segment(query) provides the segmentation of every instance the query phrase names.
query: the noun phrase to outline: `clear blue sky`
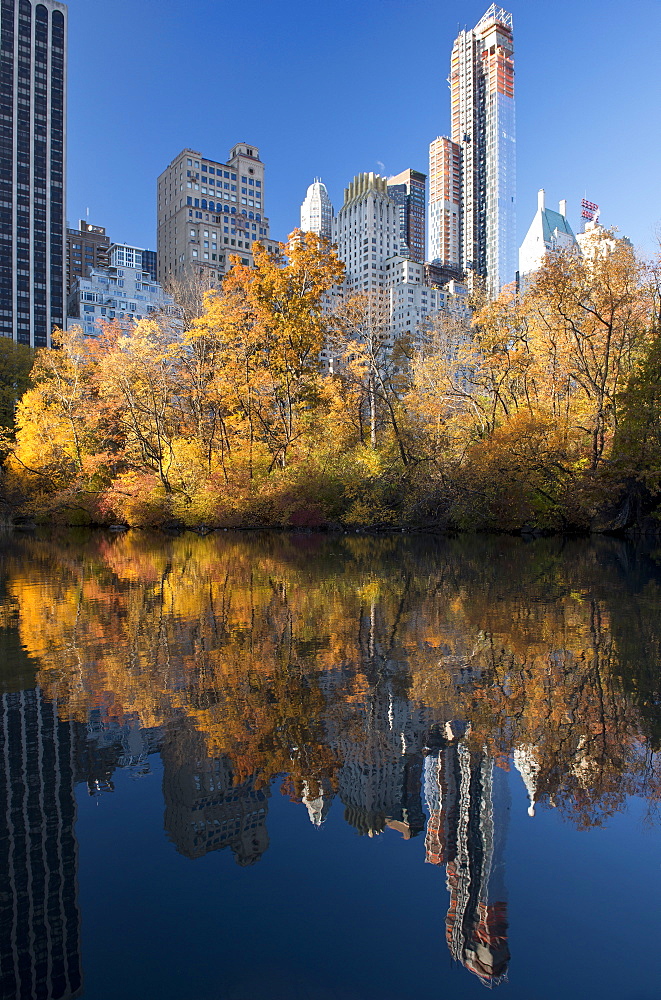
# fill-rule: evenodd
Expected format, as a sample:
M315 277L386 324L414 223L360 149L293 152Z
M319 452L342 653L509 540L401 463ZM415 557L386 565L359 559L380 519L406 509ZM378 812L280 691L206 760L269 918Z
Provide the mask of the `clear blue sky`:
M322 176L337 211L346 185L361 170L392 174L411 166L426 173L429 141L449 131L448 59L458 26L474 25L490 4L486 0L154 0L69 0L69 119L68 220L73 224L90 209L90 221L106 226L113 240L155 248L155 185L158 174L181 149L188 146L223 161L234 143L243 139L257 145L266 167L266 208L273 238L282 238L299 223L299 206L313 177ZM647 256L655 253L661 229L661 99L659 47L661 0L553 0L517 0L507 7L514 15L517 107L518 240L522 239L535 211L537 189L544 186L550 206L567 197L569 219L578 230L582 196L602 206L601 222L619 227Z

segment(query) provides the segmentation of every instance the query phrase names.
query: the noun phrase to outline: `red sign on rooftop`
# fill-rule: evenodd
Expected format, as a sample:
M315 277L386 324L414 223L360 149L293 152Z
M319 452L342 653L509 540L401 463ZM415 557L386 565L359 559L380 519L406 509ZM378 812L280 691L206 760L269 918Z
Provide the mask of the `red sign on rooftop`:
M595 203L591 202L586 199L582 199L581 206L582 204L582 210L581 217L592 222L598 215L599 211L599 206Z

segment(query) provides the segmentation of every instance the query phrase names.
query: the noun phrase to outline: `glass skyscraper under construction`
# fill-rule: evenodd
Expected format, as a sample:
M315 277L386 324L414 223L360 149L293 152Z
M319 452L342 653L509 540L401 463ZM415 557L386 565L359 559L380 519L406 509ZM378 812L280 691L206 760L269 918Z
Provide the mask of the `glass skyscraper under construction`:
M457 266L468 275L483 278L488 295L494 296L507 284L514 281L516 268L515 193L515 129L513 31L512 15L494 3L473 29L461 30L452 49L450 76L451 114L451 135L434 141L430 149L430 259L451 266Z

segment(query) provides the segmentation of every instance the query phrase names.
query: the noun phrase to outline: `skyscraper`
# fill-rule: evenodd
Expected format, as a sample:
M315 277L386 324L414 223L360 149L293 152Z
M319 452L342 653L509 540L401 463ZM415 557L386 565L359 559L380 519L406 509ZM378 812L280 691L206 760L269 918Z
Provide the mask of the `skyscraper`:
M66 59L66 5L56 0L0 0L0 98L2 118L0 125L0 334L37 347L49 345L53 327L63 327L65 315L65 239Z
M447 137L440 137L431 142L429 156L430 200L429 217L429 242L428 255L430 261L443 267L449 267L460 271L461 154L459 146Z
M350 293L374 292L384 288L386 259L399 252L400 216L399 207L388 191L388 181L384 178L371 172L356 175L344 192L344 202L335 220L334 235L339 257L345 264L346 286Z
M425 263L425 214L426 192L426 175L416 170L408 169L388 179L388 193L393 197L399 206L400 222L400 255L419 263Z
M324 184L318 177L308 188L306 196L301 206L300 219L300 227L303 232L313 232L328 239L332 238L333 207Z
M445 177L439 178L430 202L430 232L435 230L434 218L438 220L439 234L431 251L442 260L440 249L457 200L455 175L458 165L460 180L459 243L457 264L467 273L484 278L488 295L495 297L504 285L514 281L516 268L515 197L515 129L513 31L512 15L493 3L474 28L461 30L452 49L450 77L451 107L451 136L435 140L430 149L430 159L438 153L438 145L443 139L445 164L438 164ZM452 240L447 240L452 253Z
M252 244L259 240L269 249L274 249L269 237L269 223L265 216L264 165L260 159L258 148L251 144L239 143L232 148L227 164L212 160L191 149L184 149L159 176L157 184L157 245L159 281L167 287L190 274L201 275L211 286L218 285L231 265L230 256L236 254L244 265L252 265Z

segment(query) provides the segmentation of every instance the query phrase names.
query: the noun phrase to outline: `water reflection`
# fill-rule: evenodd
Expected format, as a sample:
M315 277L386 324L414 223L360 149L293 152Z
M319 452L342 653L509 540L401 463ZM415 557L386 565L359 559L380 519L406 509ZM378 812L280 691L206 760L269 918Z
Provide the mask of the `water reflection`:
M244 866L256 863L269 846L266 821L270 791L268 787L257 788L254 776L237 781L230 758L225 755L218 757L207 757L204 739L200 734L186 727L171 735L162 750L164 768L163 791L165 806L164 826L167 834L180 853L192 859L217 849L230 848L238 864Z
M505 892L503 850L507 826L509 799L503 774L485 752L472 752L461 740L427 758L425 764L425 792L429 815L425 844L427 861L438 865L445 864L450 901L446 921L446 938L451 955L490 986L505 979L510 956L507 940L507 906Z
M0 841L0 997L56 998L80 996L81 982L80 915L77 902L77 848L74 832L75 723L60 720L56 706L45 699L39 689L5 693L0 702L0 814L4 817Z
M269 846L267 819L272 786L304 806L314 827L324 824L333 800L340 799L346 822L363 836L395 831L407 840L424 835L426 861L444 868L450 898L444 930L450 955L490 986L504 981L510 961L503 853L510 807L505 772L514 766L526 788L531 817L537 808L555 807L580 828L603 824L633 794L646 796L653 814L661 791L661 770L655 753L661 734L659 589L654 557L617 541L571 543L545 539L528 546L512 539L406 540L276 535L148 538L137 533L115 538L88 535L12 540L2 550L3 603L1 607L6 649L16 631L36 670L35 687L25 690L25 667L6 674L0 752L4 761L0 808L9 821L2 843L2 925L13 928L0 953L1 997L73 997L81 987L73 784L84 781L91 795L111 793L118 768L138 781L151 771L150 757L159 752L163 763L164 827L170 842L188 859L227 848L241 867L257 863Z

